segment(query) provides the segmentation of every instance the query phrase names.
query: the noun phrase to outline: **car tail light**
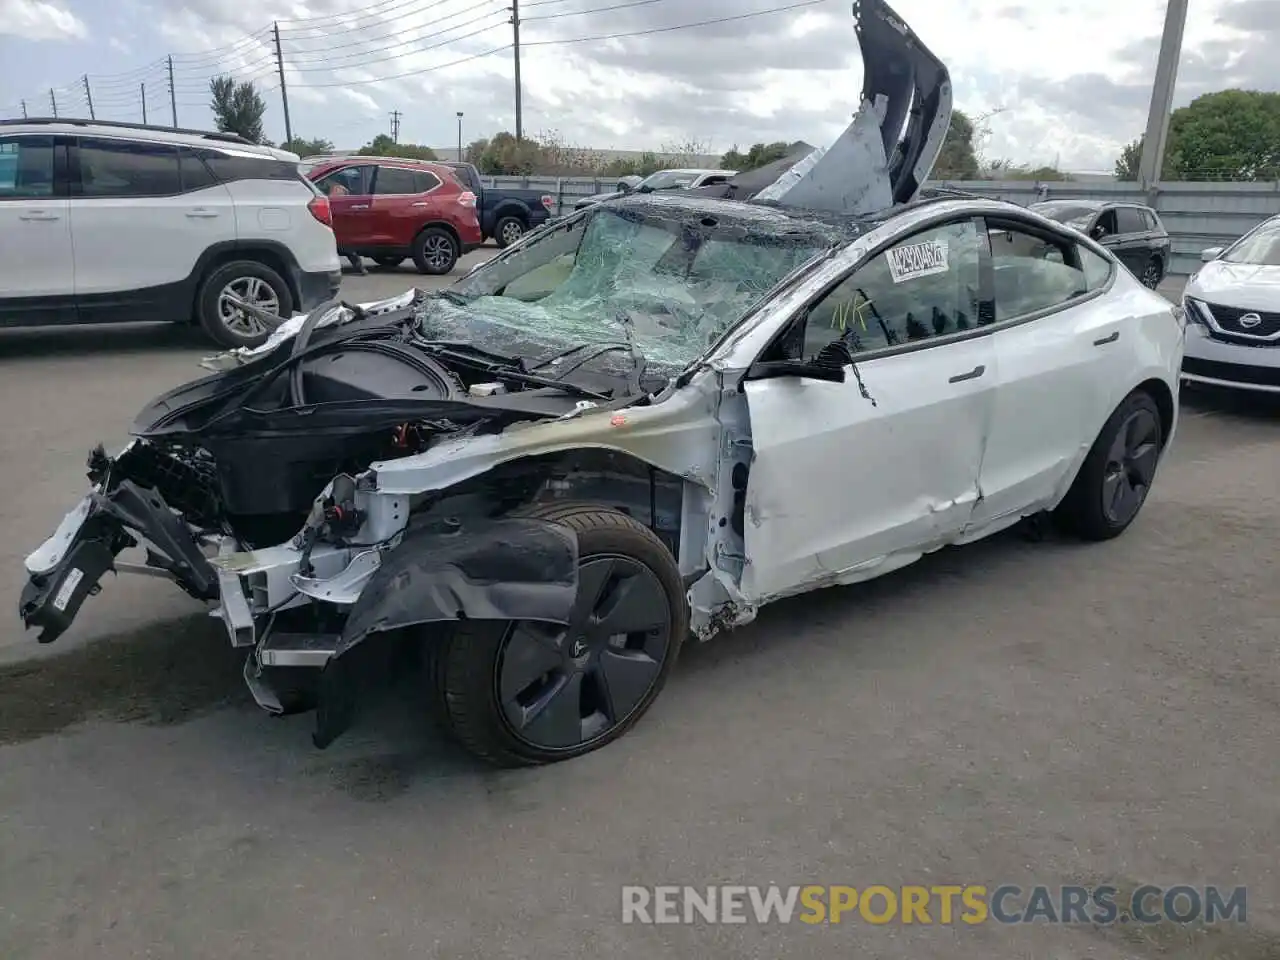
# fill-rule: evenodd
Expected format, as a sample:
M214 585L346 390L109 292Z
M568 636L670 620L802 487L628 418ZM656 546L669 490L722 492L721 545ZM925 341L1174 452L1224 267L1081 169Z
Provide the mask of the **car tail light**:
M462 206L475 208L477 202L477 198L474 192L467 190L463 190L458 196L458 201Z
M544 208L550 212L554 211L555 201L554 196L548 195L543 195L541 198L541 203Z
M318 222L331 228L333 224L332 213L330 203L328 198L323 196L316 196L308 204L308 209Z

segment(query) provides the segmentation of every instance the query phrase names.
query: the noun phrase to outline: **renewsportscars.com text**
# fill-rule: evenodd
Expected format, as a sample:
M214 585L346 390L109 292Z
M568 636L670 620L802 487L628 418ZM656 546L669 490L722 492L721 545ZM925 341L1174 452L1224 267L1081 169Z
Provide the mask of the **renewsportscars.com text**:
M1180 885L1165 887L1144 884L1128 893L1109 885L1093 886L936 885L873 885L862 888L841 885L751 886L627 886L622 888L622 919L624 923L660 924L831 923L974 925L994 922L1002 924L1210 923L1246 921L1246 888Z

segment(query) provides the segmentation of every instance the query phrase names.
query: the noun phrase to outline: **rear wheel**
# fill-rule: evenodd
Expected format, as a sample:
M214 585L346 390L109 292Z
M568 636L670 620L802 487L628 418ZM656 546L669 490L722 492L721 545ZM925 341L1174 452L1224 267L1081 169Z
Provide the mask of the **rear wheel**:
M214 269L202 283L196 302L196 319L208 335L220 345L229 349L258 346L265 342L278 324L292 315L294 304L288 285L278 272L261 262L244 260L223 264ZM239 305L245 303L275 319L272 323Z
M432 275L446 275L452 270L460 255L457 243L449 232L439 227L428 227L418 234L413 243L412 253L415 264L421 273Z
M494 238L499 248L504 248L518 241L526 231L524 221L515 216L506 216L499 219L494 228Z
M1055 518L1064 529L1086 540L1099 541L1113 538L1124 532L1137 516L1147 497L1162 452L1163 430L1158 406L1146 391L1135 391L1115 410L1096 439L1066 497L1055 512Z
M380 256L372 258L377 266L387 269L392 269L401 265L405 258L394 256Z
M558 504L531 507L520 514L563 524L575 530L579 544L579 588L570 624L566 627L522 621L460 621L445 636L431 642L430 695L437 698L436 714L472 753L501 767L543 764L581 756L620 738L639 720L659 694L675 662L689 624L683 587L673 556L653 532L625 514L595 504Z

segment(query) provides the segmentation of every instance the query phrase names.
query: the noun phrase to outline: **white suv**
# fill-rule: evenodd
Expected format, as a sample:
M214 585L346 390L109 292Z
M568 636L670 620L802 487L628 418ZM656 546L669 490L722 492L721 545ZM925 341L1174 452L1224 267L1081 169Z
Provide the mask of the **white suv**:
M287 316L310 309L337 293L341 272L328 200L299 172L297 155L253 144L235 135L96 121L44 119L0 122L0 327L157 320L199 323L216 342L227 347L259 345L271 332L261 317L236 305L247 301L266 313Z

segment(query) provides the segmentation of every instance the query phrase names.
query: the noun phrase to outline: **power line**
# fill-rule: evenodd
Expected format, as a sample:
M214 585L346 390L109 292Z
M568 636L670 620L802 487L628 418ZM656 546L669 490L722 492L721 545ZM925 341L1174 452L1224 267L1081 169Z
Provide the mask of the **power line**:
M377 12L379 16L397 8L397 4L404 6L420 2L421 0L397 0L377 0L358 13L353 10L350 15L356 20L373 14ZM282 18L279 23L307 23L338 19L348 14L330 14L311 17L290 19ZM438 6L449 0L434 0L433 5ZM380 11L379 8L387 8Z
M283 35L294 42L301 40L328 40L335 33L346 35L372 29L379 29L402 20L413 18L441 6L440 0L422 6L423 0L411 0L400 7L394 7L373 15L366 12L353 17L351 21L341 23L328 28L313 27L300 31L281 30ZM427 21L427 25L444 21L472 11L488 4L494 4L497 0L484 0L469 6ZM356 26L352 25L357 19L369 19L368 23ZM397 12L407 7L419 7L405 12Z
M431 39L493 17L498 14L491 10L477 16L430 33L407 39L403 37L404 31L391 34L387 37L375 38L351 44L342 44L324 51L315 50L301 51L310 54L321 54L316 57L307 57L289 56L289 64L323 62L331 64L335 60L347 60L359 58ZM360 47L357 52L336 57L329 56L332 51L351 47ZM371 47L366 44L383 41L397 35L401 38L384 47ZM421 29L432 24L428 23L408 29L413 30ZM478 6L488 6L487 2Z
M332 60L326 62L325 66L311 66L297 67L291 59L289 66L299 73L331 72L335 70L350 70L392 60L397 60L407 56L419 54L471 38L492 30L496 27L504 25L500 22L495 22L467 33L412 50L370 60L366 58L356 57L360 62L345 64L334 64Z
M505 44L489 50L430 67L421 68L394 75L363 80L341 80L332 82L311 84L307 85L307 89L321 89L335 87L349 87L390 81L402 79L436 71L487 57L511 48L511 44Z
M560 13L547 14L521 18L522 23L594 14L654 4L660 2L667 2L667 0L629 0L629 2L618 3L613 5L582 10L577 10ZM536 4L525 4L529 6Z
M633 31L584 37L526 42L523 46L540 46L592 42L643 36L755 18L826 3L829 0L801 0L792 4L741 14L709 19L690 23Z

